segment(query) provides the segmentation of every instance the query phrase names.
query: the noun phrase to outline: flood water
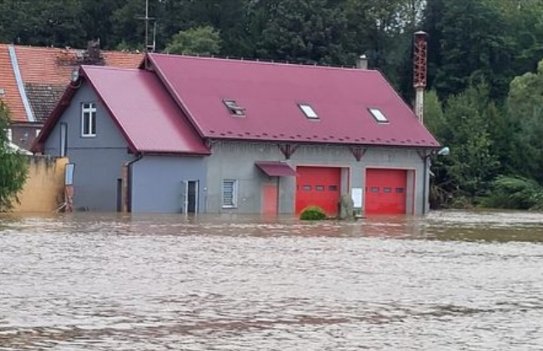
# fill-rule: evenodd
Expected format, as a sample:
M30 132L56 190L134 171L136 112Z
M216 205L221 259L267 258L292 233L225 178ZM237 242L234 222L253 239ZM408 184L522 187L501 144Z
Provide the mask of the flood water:
M434 212L426 218L384 217L368 218L352 223L325 222L304 224L292 218L145 216L100 215L85 213L50 216L0 216L0 350L110 351L173 350L402 350L508 350L543 350L543 214L521 213Z

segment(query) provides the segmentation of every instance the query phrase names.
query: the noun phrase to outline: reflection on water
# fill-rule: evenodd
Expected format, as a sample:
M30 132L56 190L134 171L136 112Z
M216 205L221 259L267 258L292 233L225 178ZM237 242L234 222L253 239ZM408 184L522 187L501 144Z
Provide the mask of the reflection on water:
M84 213L50 216L6 216L0 218L0 350L384 350L540 350L543 343L543 215L535 213L490 213L436 212L425 218L403 217L373 217L350 223L328 222L304 223L292 218L209 216L202 217L102 215Z

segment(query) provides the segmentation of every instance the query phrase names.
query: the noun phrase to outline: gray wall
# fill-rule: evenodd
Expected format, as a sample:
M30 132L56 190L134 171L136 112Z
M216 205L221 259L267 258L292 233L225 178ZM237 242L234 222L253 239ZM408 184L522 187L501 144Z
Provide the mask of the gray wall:
M208 158L207 181L207 213L240 213L257 214L261 212L261 188L263 183L270 182L276 182L276 180L267 176L255 166L255 161L272 160L284 160L282 154L275 145L261 143L257 144L230 142L217 142L212 149L213 154ZM281 177L279 181L279 213L294 213L293 197L289 194L295 187L295 177ZM238 180L238 205L236 209L222 208L222 183L224 179Z
M128 161L134 159L133 155L128 154L126 141L93 91L86 82L76 94L45 143L45 153L49 155L60 156L60 122L67 123L68 134L67 147L67 155L71 163L75 163L74 187L75 191L74 200L74 208L96 211L115 211L117 207L117 179L121 178L122 165ZM96 137L81 137L81 105L85 102L94 102L97 108L96 123Z
M221 141L214 143L211 156L202 158L162 156L146 156L133 164L132 181L132 212L182 212L182 180L199 180L199 212L220 213L261 213L261 192L263 183L277 182L277 178L268 177L255 166L255 161L274 160L285 160L276 144ZM117 207L117 179L121 178L122 164L136 158L128 153L126 141L91 89L85 83L76 94L60 120L68 125L68 156L71 162L76 164L75 173L75 190L74 207L97 211L115 211ZM414 213L421 213L423 206L423 183L423 162L415 150L384 148L369 148L359 163L346 146L300 146L288 162L293 166L338 166L347 170L344 175L349 181L343 183L342 192L347 193L352 188L364 188L365 168L395 168L408 170L408 190L415 198ZM279 177L279 213L294 213L296 177ZM82 102L95 102L97 107L97 136L92 138L81 138L81 106ZM238 181L238 207L234 209L222 209L222 179L234 179ZM45 144L45 154L57 156L60 152L60 123L58 123ZM408 203L408 211L414 207Z
M180 213L183 206L182 189L183 181L195 180L199 181L199 212L204 212L206 200L206 159L202 157L160 156L144 156L142 159L132 164L132 212Z
M286 161L276 144L256 143L244 143L223 141L215 143L212 150L214 154L208 159L207 188L207 212L212 213L236 212L241 213L260 213L261 207L261 187L264 182L276 181L263 174L255 165L255 161L271 160ZM359 163L346 146L300 146L288 162L292 167L301 166L332 166L343 167L347 169L349 184L343 184L342 189L343 193L347 193L353 188L365 188L365 168L392 168L408 170L408 195L414 194L414 212L412 201L408 201L407 208L410 213L421 214L423 205L423 175L424 165L416 150L387 148L369 148ZM279 213L293 213L295 206L296 177L281 177L279 185ZM238 201L238 207L234 209L223 209L221 205L222 187L222 179L237 179L239 184Z

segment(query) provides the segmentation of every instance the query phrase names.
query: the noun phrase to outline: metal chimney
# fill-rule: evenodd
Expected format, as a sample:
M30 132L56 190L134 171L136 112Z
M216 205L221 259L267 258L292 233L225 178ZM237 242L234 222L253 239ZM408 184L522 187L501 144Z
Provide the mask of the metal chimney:
M424 123L424 92L427 85L427 67L428 45L427 40L428 36L427 32L419 31L414 34L415 37L414 42L414 59L413 78L414 76L413 84L416 93L415 102L415 113L421 123Z
M367 55L361 55L357 60L356 66L358 69L367 70L368 68L368 60L366 56Z

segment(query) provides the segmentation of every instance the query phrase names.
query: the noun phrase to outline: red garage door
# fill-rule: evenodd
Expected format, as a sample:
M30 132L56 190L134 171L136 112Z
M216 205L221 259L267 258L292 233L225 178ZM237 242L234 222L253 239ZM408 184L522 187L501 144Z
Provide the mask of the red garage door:
M377 169L366 169L365 214L406 214L407 170Z
M335 215L338 211L338 202L340 198L340 192L341 168L327 167L296 167L297 179L296 204L296 214L298 214L305 208L309 206L318 206L325 210L328 215Z

